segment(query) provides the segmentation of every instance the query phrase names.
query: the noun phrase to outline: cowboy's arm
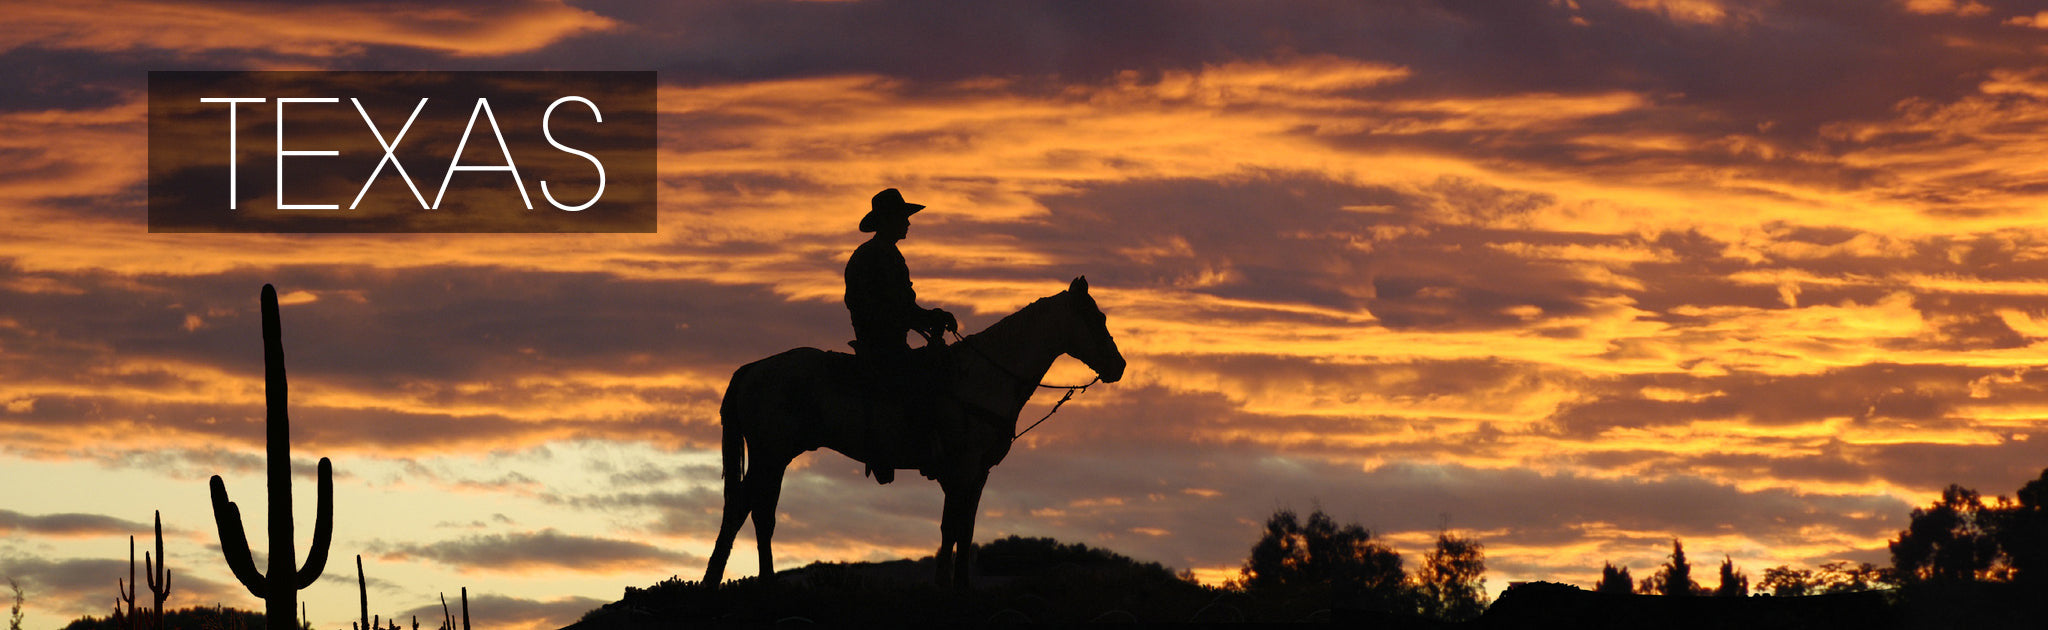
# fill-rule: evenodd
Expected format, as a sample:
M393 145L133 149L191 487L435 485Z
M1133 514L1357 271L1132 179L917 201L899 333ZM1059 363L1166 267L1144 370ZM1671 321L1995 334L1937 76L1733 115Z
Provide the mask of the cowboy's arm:
M912 329L929 332L957 331L957 320L951 313L939 308L925 308L916 304L914 291L906 287L908 299L903 302L905 306L903 321L909 323Z
M869 294L878 297L877 303L889 313L888 318L906 330L929 331L957 329L957 322L951 314L936 308L927 309L917 304L916 295L905 260L898 251L891 247L884 251L875 251L876 256L860 267L858 274L868 287Z
M905 308L903 321L910 323L912 329L922 332L939 333L946 331L957 331L957 320L951 313L939 308L924 308L916 303L916 295L912 283L909 279L906 263L903 271L901 288L905 297L902 303Z

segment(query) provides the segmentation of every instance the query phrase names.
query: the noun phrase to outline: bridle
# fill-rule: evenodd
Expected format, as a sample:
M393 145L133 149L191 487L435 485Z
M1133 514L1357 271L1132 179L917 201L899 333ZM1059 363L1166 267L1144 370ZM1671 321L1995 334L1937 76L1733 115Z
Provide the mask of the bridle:
M1064 396L1041 418L1013 436L1013 440L1020 438L1031 430L1048 419L1077 394L1085 391L1094 384L1101 382L1101 377L1098 373L1090 382L1080 385L1055 385L1042 382L1036 379L1024 377L983 352L956 331L951 331L957 346L964 346L1006 375L1020 383L1034 384L1037 388L1066 390Z

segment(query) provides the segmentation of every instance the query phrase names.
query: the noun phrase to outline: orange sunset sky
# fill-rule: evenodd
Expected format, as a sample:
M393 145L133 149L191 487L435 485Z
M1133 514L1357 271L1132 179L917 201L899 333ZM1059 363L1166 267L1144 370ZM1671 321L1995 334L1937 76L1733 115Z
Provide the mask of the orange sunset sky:
M2048 466L2048 11L2032 0L1592 0L1241 2L473 2L426 6L350 1L299 3L77 1L10 4L0 25L0 572L28 590L27 627L42 630L109 609L132 533L147 543L151 512L162 510L178 608L219 603L261 610L221 561L205 481L220 473L264 548L259 286L279 287L298 463L331 457L337 473L334 560L306 597L315 627L344 629L356 613L353 556L364 556L374 614L412 614L467 585L480 626L557 628L630 587L702 572L718 509L716 405L733 368L791 346L845 347L841 272L871 194L887 186L926 206L904 245L921 298L978 329L1085 273L1131 368L1123 382L1091 389L1022 441L989 481L976 539L1016 534L1098 545L1217 581L1233 573L1275 508L1322 509L1373 529L1413 565L1446 524L1486 544L1489 589L1536 578L1592 585L1604 561L1648 573L1680 536L1699 566L1727 556L1747 571L1844 559L1888 563L1885 542L1949 482L2007 495ZM659 233L614 235L147 234L146 71L203 69L658 70ZM853 461L828 451L803 457L787 481L777 542L782 564L925 556L937 547L938 487L915 476L878 488ZM1048 380L1083 382L1088 370L1066 359ZM731 572L753 574L749 527ZM313 501L298 501L302 555Z

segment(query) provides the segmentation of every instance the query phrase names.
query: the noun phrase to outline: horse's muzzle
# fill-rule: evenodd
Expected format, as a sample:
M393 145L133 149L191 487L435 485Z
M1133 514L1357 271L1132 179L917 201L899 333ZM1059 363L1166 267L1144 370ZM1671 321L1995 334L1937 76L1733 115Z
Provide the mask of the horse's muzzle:
M1103 371L1098 374L1103 382L1108 383L1116 383L1123 377L1127 364L1123 359L1119 358L1116 362Z

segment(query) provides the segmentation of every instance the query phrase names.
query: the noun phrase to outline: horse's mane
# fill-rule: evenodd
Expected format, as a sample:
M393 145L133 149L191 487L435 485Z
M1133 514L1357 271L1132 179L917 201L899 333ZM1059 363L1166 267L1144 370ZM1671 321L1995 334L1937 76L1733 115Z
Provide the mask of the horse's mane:
M966 336L965 339L970 340L980 336L993 334L999 336L1009 329L1022 326L1027 314L1035 316L1037 311L1044 310L1053 301L1066 299L1069 294L1068 290L1056 294L1038 299L1013 313L1006 316L980 331Z

